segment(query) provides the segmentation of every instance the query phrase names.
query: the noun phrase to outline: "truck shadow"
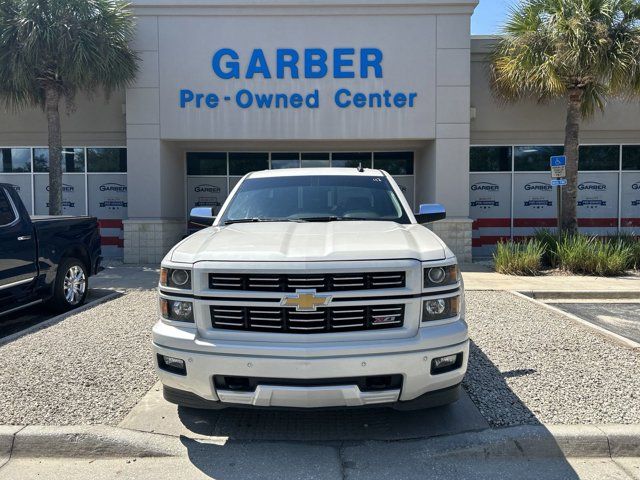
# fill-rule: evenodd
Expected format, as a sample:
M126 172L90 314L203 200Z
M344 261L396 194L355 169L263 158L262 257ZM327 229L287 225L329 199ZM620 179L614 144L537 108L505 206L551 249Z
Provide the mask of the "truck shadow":
M509 387L505 378L528 375L536 371L526 368L509 372L501 372L473 341L470 352L470 364L461 398L454 404L429 410L406 412L377 408L316 411L229 409L208 412L184 408L177 409L182 425L201 439L181 437L190 461L205 474L217 479L243 479L252 477L260 468L260 478L416 478L537 478L570 480L579 478L550 434L536 417ZM531 458L522 449L518 439L524 434L523 444L531 440L529 426L537 426L534 442L544 438L544 455ZM508 432L504 445L495 440L483 440L487 434L501 436ZM203 437L215 437L223 445L208 443ZM339 460L337 472L333 475L336 454ZM506 430L499 427L525 425ZM457 447L449 453L451 440Z

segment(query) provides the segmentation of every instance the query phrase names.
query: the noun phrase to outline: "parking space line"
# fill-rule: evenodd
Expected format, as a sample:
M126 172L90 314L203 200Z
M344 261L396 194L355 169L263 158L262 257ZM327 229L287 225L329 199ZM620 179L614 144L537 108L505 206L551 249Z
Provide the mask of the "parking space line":
M513 294L545 308L548 310L558 313L591 329L626 347L633 349L640 350L640 344L623 336L617 334L609 330L594 324L575 315L549 304L543 302L516 291L509 291Z

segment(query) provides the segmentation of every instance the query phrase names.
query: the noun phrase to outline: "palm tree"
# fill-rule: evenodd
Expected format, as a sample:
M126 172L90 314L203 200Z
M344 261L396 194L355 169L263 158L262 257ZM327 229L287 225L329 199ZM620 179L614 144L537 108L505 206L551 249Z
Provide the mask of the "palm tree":
M118 0L0 0L0 97L6 107L16 111L35 106L41 107L45 111L48 125L49 165L49 213L56 216L62 214L62 144L59 107L63 100L71 111L76 93L82 91L92 94L101 90L108 96L111 91L122 88L135 78L138 56L129 46L134 30L134 22L128 4Z
M640 94L640 3L636 0L524 0L511 10L500 39L494 44L491 56L491 88L499 98L511 102L532 98L542 102L561 99L566 105L566 121L564 150L567 157L566 175L567 185L562 190L562 207L559 211L559 225L562 231L572 233L577 231L576 200L579 151L579 135L581 121L593 115L596 110L604 110L608 98L630 98Z

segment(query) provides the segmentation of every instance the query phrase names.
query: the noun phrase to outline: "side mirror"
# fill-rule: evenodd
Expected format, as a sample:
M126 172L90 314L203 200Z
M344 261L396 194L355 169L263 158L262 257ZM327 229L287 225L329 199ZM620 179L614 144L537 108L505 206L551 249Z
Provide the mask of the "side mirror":
M213 211L213 207L195 207L190 212L189 219L189 223L196 226L205 227L209 227L212 225L216 218Z
M419 209L419 213L415 215L416 221L421 224L425 223L429 223L444 219L446 218L446 211L443 205L439 204L421 204Z

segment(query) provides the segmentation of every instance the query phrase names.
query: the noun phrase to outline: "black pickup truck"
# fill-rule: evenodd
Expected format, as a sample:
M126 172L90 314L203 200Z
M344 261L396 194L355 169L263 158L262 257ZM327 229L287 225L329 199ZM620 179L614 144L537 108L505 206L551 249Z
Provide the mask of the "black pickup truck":
M88 277L99 272L102 258L98 223L96 218L63 216L58 217L38 216L30 217L20 198L11 185L0 183L0 316L37 303L45 303L56 311L65 311L81 305L85 300L88 289Z

